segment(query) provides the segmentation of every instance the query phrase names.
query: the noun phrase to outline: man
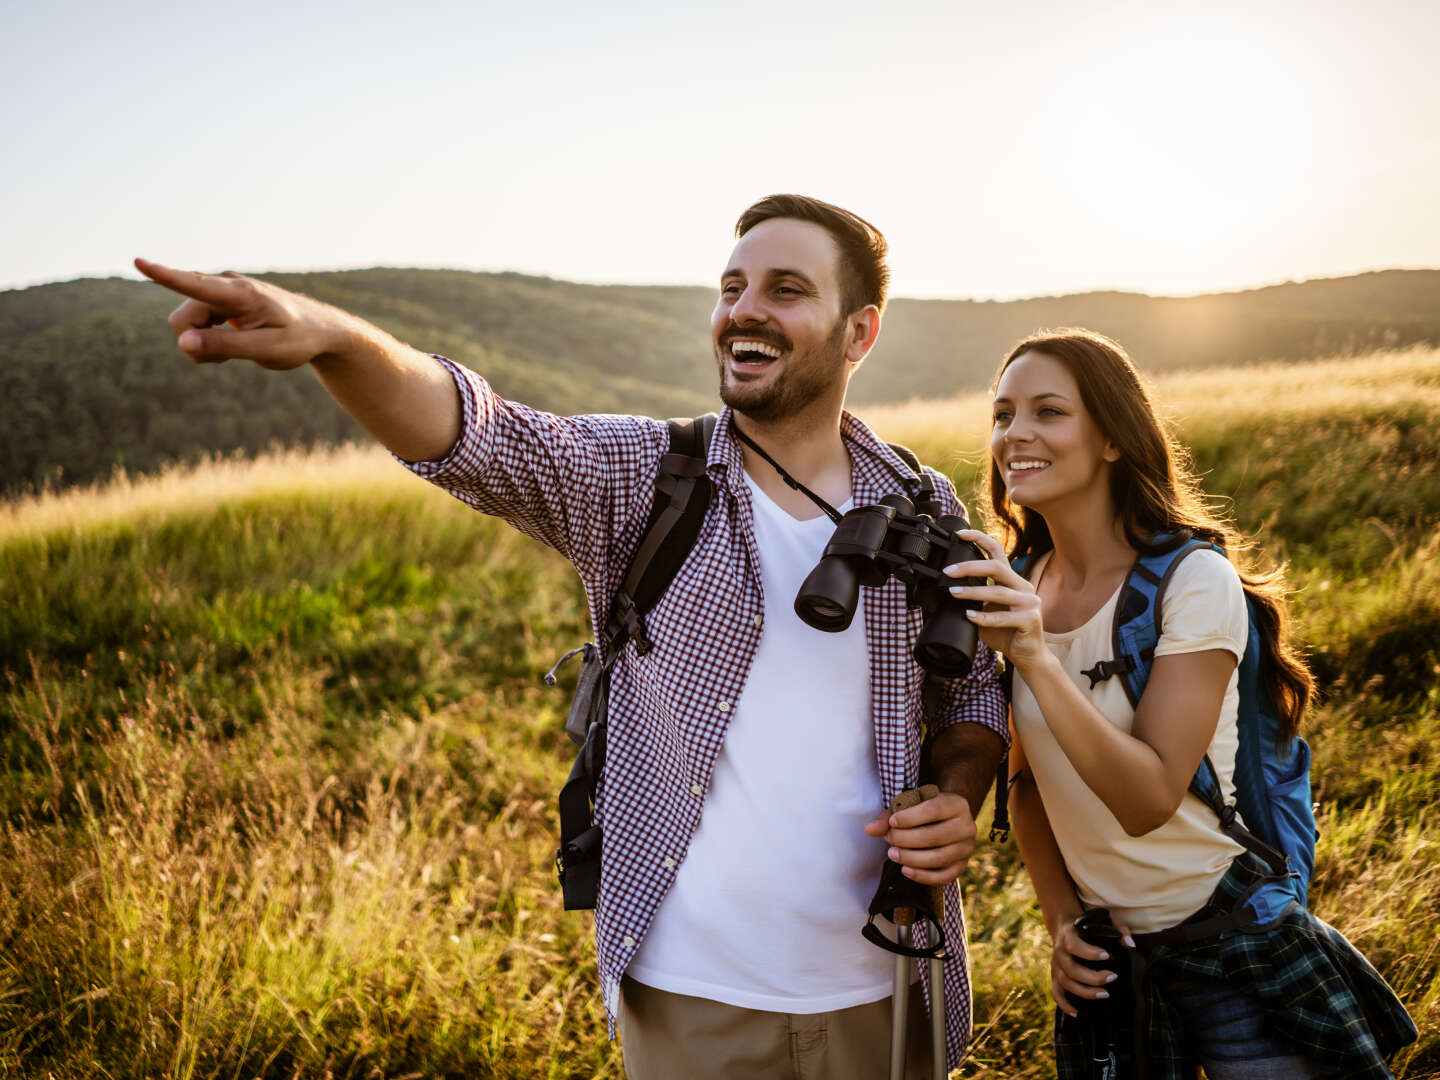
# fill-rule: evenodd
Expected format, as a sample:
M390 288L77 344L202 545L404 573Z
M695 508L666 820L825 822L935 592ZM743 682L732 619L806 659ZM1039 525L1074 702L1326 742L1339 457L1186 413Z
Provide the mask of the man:
M792 599L834 530L817 501L839 508L874 503L914 475L896 454L842 409L848 382L878 338L888 276L883 236L854 214L811 198L773 195L742 214L712 320L712 341L724 406L706 459L713 492L695 549L646 621L653 648L641 656L628 644L612 672L606 761L596 811L606 830L596 920L599 973L612 1033L618 1017L627 1072L631 1077L874 1077L886 1070L893 960L858 935L886 855L919 882L949 886L946 977L952 1067L969 1036L970 998L956 881L974 847L974 817L1006 744L993 656L982 645L969 676L946 684L927 763L943 793L895 816L883 810L920 772L921 671L909 655L921 616L906 609L899 581L866 591L850 630L827 635L796 618ZM643 529L668 436L666 425L643 417L555 417L500 398L479 375L410 348L340 310L245 277L196 275L137 260L142 273L189 298L170 317L180 348L199 363L243 356L270 368L312 367L336 399L416 473L560 550L581 573L595 624L601 627ZM928 1039L911 1038L912 1065L924 1068ZM949 483L932 474L949 511L959 510ZM789 486L781 470L815 497Z

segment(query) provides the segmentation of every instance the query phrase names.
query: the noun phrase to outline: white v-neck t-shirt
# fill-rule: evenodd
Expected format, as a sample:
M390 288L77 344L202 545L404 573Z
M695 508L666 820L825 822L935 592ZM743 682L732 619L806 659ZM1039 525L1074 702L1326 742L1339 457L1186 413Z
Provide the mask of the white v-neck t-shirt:
M1171 820L1144 836L1130 837L1107 807L1082 780L1049 729L1032 692L1017 671L1013 685L1012 718L1059 847L1080 899L1089 907L1107 907L1135 932L1149 932L1175 925L1200 908L1243 848L1221 831L1215 811L1188 791ZM1243 589L1234 567L1218 552L1199 550L1185 556L1165 589L1155 657L1220 648L1242 657L1249 629ZM1110 721L1128 733L1136 715L1118 675L1092 687L1083 670L1114 656L1112 629L1119 588L1085 624L1067 633L1045 632L1046 644L1069 676ZM1233 800L1233 774L1237 745L1238 674L1232 671L1208 753L1217 770L1226 802ZM1030 576L1038 582L1049 557L1048 553Z
M893 958L860 935L885 859L886 843L862 832L883 807L871 711L869 658L864 629L864 588L851 627L840 633L821 632L802 622L792 608L799 587L816 565L836 526L826 515L799 521L774 503L748 475L764 600L763 635L740 696L733 709L699 824L675 879L626 974L647 986L751 1009L799 1014L825 1012L880 1000L892 993Z

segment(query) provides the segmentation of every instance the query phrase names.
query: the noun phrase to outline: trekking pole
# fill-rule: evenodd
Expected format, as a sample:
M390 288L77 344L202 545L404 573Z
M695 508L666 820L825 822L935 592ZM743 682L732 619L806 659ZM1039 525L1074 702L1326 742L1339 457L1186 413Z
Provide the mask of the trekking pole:
M908 956L895 954L890 1065L890 1080L905 1080L906 1046L910 981ZM943 954L928 959L928 977L930 990L932 1067L934 1080L945 1080L948 1075L946 1054L945 997L943 975ZM897 943L904 948L912 947L915 911L907 907L896 907L891 918L896 928ZM892 800L891 811L897 812L938 796L940 790L934 785L924 785L917 789L903 791ZM934 886L929 890L937 924L943 923L945 902L943 886Z

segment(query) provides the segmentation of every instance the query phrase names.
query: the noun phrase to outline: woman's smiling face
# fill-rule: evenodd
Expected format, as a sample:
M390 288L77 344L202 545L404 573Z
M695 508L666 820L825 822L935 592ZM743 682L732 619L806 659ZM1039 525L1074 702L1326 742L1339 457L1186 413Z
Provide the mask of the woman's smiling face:
M993 408L990 453L1013 503L1042 511L1043 506L1090 492L1108 495L1109 465L1120 457L1086 409L1076 379L1061 361L1044 353L1027 350L1008 364L998 383Z

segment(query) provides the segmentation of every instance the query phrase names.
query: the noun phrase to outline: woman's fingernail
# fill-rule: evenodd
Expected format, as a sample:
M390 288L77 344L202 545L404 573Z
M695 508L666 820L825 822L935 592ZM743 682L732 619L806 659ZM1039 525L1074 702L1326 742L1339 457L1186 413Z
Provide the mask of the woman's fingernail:
M1102 950L1099 955L1099 959L1103 961L1109 959L1109 954Z
M1122 940L1125 945L1130 948L1136 948L1135 942L1129 934L1123 936Z
M1096 997L1098 999L1108 999L1109 996L1107 991L1101 990L1097 992Z
M1116 980L1118 976L1114 973L1109 973L1106 978L1105 981L1107 984L1112 983Z
M961 597L966 591L966 586L955 586L950 588L951 596Z

